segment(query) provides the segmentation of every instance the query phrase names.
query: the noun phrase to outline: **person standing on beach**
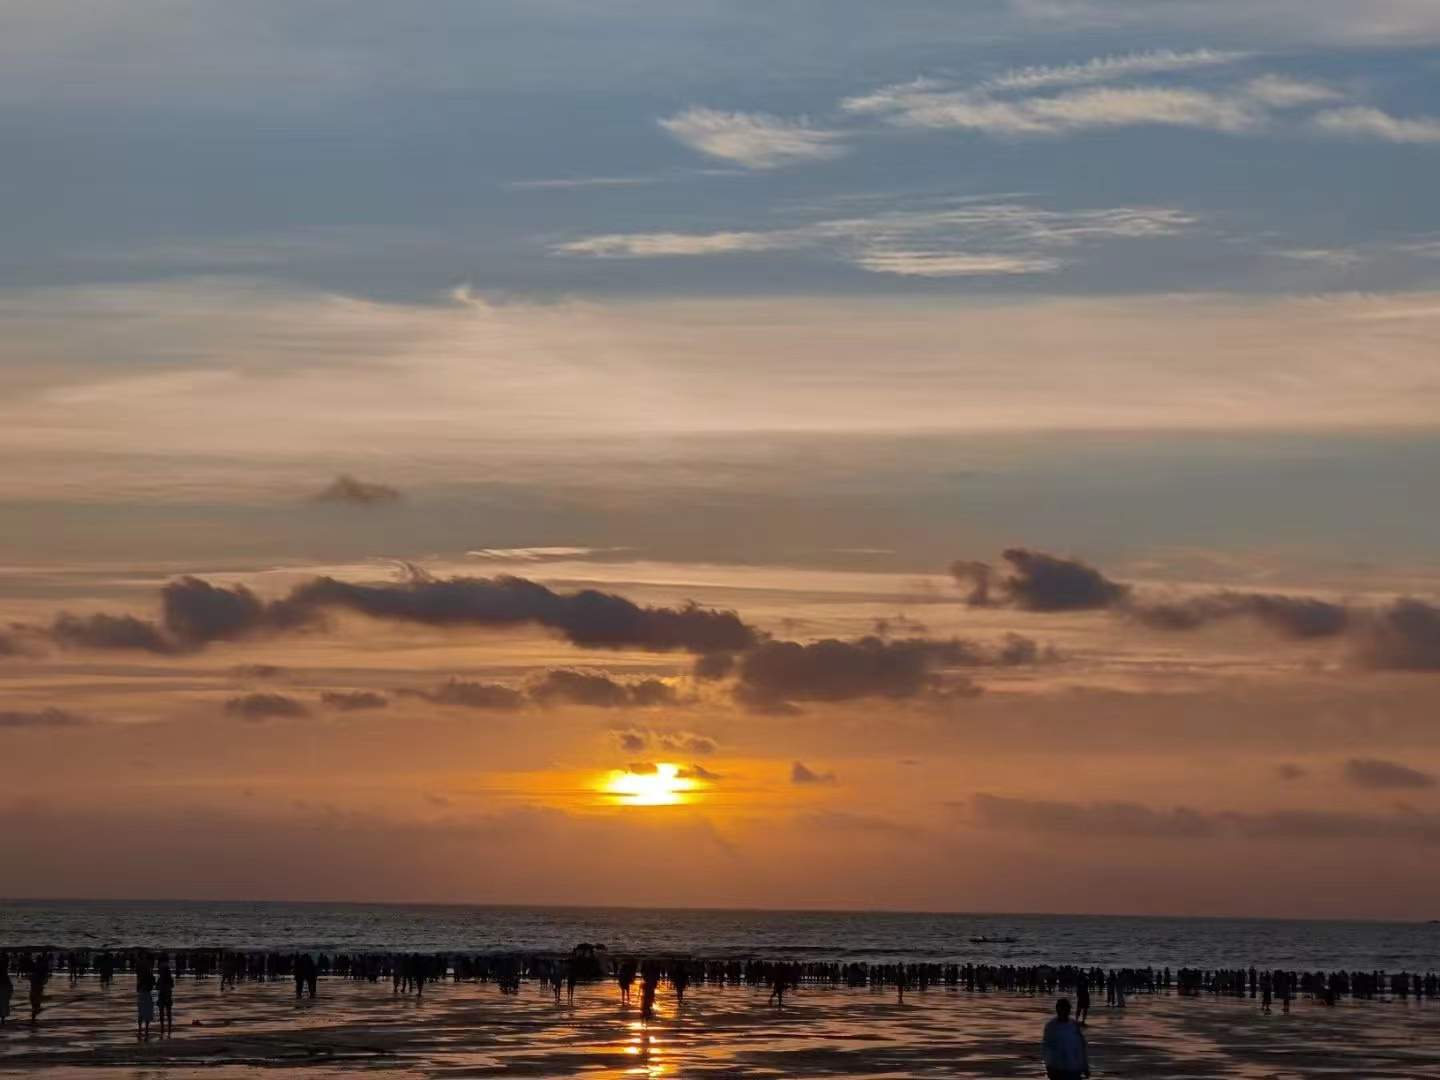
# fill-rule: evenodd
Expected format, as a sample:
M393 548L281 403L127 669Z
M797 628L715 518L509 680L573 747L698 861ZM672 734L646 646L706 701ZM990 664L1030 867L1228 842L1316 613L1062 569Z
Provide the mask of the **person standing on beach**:
M161 958L157 982L157 995L161 1033L162 1037L168 1034L173 1035L173 998L175 979L168 958Z
M1084 1027L1089 1014L1091 1003L1088 975L1083 971L1078 975L1076 990L1076 1004L1075 1019L1080 1026Z
M8 957L6 953L0 952L0 1026L3 1026L9 1015L10 1005L14 987L8 971Z
M148 1041L154 1010L153 994L155 982L155 976L149 957L141 957L137 966L136 981L137 1026L137 1041Z
M33 1027L37 1022L39 1015L43 1008L44 989L49 978L50 972L48 955L40 954L31 960L29 975L29 995L31 1010L31 1016L30 1021Z
M1087 1043L1079 1025L1070 1018L1071 1002L1063 997L1056 1001L1055 1011L1056 1015L1045 1024L1043 1031L1042 1048L1047 1077L1051 1080L1079 1080L1090 1077Z

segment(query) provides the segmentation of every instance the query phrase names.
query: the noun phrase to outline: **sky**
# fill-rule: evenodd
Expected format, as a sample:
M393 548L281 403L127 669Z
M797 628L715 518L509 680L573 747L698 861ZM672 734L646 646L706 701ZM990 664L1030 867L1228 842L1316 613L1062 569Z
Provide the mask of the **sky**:
M0 15L0 694L0 895L860 908L1432 919L1440 869L1440 201L1440 9L1429 0L922 0L273 2L9 0Z

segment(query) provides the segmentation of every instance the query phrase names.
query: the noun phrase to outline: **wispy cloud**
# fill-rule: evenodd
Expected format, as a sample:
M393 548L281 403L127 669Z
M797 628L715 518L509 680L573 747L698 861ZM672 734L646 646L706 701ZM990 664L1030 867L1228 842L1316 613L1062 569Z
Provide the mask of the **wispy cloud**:
M751 169L772 169L794 164L835 159L848 152L838 133L813 127L803 120L791 120L764 113L727 112L703 107L693 107L678 114L659 120L660 126L682 143L707 156L734 162Z
M1163 73L1230 64L1246 59L1250 53L1201 49L1185 51L1162 49L1157 50L1094 58L1087 61L1054 66L1036 66L1014 69L984 83L990 89L1018 90L1113 81L1134 75Z
M1065 211L1049 210L1017 203L968 203L934 208L892 211L861 217L822 219L787 228L703 233L653 233L607 234L560 243L551 250L564 255L611 258L697 257L779 251L813 250L870 272L921 277L1008 275L1056 272L1066 262L1056 252L1103 239L1143 239L1174 235L1195 222L1194 216L1166 207L1126 207Z
M855 258L855 264L870 272L919 277L998 276L1052 273L1062 267L1061 259L1047 256L976 255L905 249L886 249L877 247L865 250Z
M1423 144L1440 142L1440 117L1423 117L1401 118L1374 107L1355 106L1321 111L1313 117L1312 124L1318 131L1343 136L1361 138L1372 138L1395 143Z
M1317 82L1296 79L1285 76L1270 74L1251 79L1244 88L1247 96L1268 106L1279 109L1290 108L1336 100L1344 96L1333 88Z
M1056 135L1088 129L1151 125L1202 128L1231 132L1251 131L1263 126L1263 114L1247 100L1196 89L1159 87L1099 87L1050 96L998 99L969 90L957 91L893 88L846 103L848 109L884 114L887 121L895 126L935 129L965 129L1000 135Z
M789 231L722 231L709 233L690 233L668 232L599 235L557 245L555 251L566 254L616 258L649 258L679 256L723 255L764 251L797 246L797 238Z

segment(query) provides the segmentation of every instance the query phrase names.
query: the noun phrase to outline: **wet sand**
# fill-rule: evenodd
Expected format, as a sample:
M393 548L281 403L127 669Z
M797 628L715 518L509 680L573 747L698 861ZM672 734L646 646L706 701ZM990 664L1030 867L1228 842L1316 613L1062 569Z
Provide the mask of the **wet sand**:
M517 997L503 997L492 984L447 983L428 986L422 1000L392 994L390 985L323 981L318 1001L296 1003L290 982L246 985L221 993L216 979L178 986L175 1036L135 1041L133 982L120 979L107 991L88 977L72 988L57 979L39 1026L31 1030L22 986L17 988L11 1020L0 1032L0 1076L76 1077L155 1080L203 1073L217 1079L271 1075L277 1067L299 1069L307 1080L353 1074L462 1078L494 1075L616 1077L728 1076L741 1077L1039 1077L1038 1034L1052 1003L1044 997L936 989L911 993L902 1007L891 994L845 989L802 989L782 1010L767 1005L765 992L736 987L694 987L679 1010L669 988L662 988L658 1017L643 1025L637 1006L621 1007L613 984L582 986L572 1007L530 982ZM1299 1000L1290 1016L1261 1016L1252 1001L1136 995L1126 1010L1097 1008L1088 1029L1096 1076L1278 1080L1307 1077L1440 1078L1440 1007L1432 1003L1348 1002L1333 1008Z

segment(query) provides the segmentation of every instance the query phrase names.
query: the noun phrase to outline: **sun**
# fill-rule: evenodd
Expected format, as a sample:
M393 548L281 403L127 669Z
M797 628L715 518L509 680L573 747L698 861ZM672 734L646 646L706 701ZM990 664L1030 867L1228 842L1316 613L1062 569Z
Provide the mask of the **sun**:
M632 766L628 769L612 771L601 788L619 804L638 806L660 806L681 804L692 801L698 786L695 780L683 774L679 766L672 763L660 762L650 766Z

